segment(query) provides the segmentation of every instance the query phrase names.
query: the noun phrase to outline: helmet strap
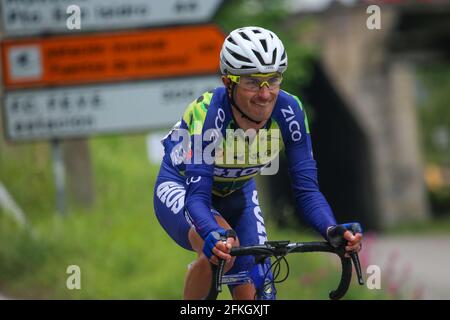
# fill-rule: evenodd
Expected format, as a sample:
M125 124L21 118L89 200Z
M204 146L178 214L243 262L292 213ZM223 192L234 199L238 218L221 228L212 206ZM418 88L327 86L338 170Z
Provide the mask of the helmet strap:
M227 88L230 94L230 99L232 106L234 106L241 114L242 118L244 118L254 123L259 125L263 121L258 121L253 119L243 112L239 107L235 101L234 98L235 89L236 85L235 83L231 83L231 86Z

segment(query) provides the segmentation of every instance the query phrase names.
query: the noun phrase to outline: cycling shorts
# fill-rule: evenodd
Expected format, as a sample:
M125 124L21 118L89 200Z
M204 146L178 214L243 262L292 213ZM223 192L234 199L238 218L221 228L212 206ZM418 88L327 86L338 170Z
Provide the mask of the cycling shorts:
M179 245L188 250L193 250L188 239L188 235L189 231L193 226L188 216L185 212L184 207L186 188L185 178L178 173L172 166L163 161L157 179L154 190L154 208L157 219L163 228L172 239ZM212 195L212 201L211 214L222 216L236 232L241 246L260 244L264 244L267 239L267 234L265 229L263 216L259 204L255 181L251 179L240 189L225 197L221 197ZM243 271L250 271L254 263L254 257L250 256L239 256L236 259L232 269L227 273L231 274Z

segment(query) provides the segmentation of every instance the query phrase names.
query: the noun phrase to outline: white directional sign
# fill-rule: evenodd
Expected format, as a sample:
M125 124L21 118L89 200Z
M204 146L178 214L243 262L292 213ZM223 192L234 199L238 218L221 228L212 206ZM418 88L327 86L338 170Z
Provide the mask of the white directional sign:
M223 0L98 0L0 0L4 34L8 36L27 35L33 35L45 33L70 33L84 31L93 31L127 29L140 27L200 23L209 21L215 13ZM80 8L80 29L71 29L68 25L72 24L75 12L67 9L74 5Z
M183 111L187 105L203 93L221 85L220 79L218 75L209 76L107 85L95 85L87 87L77 87L49 89L12 91L6 93L4 100L5 131L7 139L15 141L46 140L56 138L80 137L106 133L121 133L127 131L140 131L171 126L181 118Z

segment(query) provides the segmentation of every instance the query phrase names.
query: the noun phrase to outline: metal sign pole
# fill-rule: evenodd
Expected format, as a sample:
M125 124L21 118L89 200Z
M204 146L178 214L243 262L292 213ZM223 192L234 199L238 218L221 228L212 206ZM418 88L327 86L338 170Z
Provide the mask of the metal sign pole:
M52 157L54 178L55 179L56 201L56 208L59 214L65 215L66 211L65 173L64 161L63 156L63 151L61 143L61 140L57 139L53 139L51 142Z

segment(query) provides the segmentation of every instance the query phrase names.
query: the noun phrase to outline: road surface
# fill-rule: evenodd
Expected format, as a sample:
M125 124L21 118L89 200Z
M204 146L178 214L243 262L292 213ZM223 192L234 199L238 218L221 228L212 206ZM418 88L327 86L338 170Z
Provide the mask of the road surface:
M364 241L365 258L368 263L380 266L382 277L381 288L391 293L400 292L399 299L450 299L450 235L402 236L387 236L367 235Z

